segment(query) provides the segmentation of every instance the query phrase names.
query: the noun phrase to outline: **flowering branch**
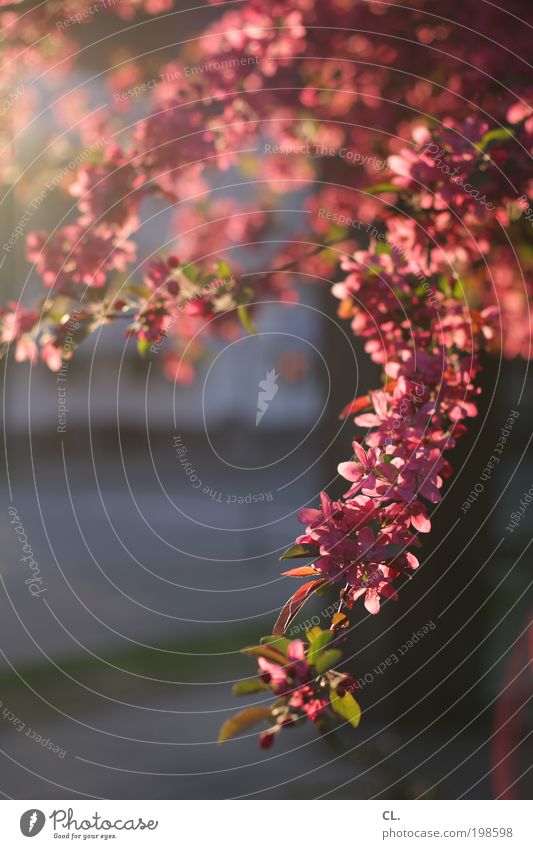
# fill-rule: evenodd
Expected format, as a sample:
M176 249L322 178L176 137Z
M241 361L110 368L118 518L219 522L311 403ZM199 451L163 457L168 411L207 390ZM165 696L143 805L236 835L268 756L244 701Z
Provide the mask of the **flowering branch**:
M288 269L331 280L339 311L382 372L382 387L351 401L341 415L354 417L353 455L337 467L348 488L338 501L323 492L320 506L299 511L305 530L281 558L307 561L283 574L306 580L285 604L269 637L244 653L258 658L259 678L236 687L237 694L275 694L273 707L253 706L222 726L222 741L265 719L270 724L259 740L267 748L282 728L309 719L317 725L331 712L357 726L360 717L349 675L335 671L341 638L359 599L370 615L378 615L383 600L397 600L400 586L418 567L419 536L431 530L431 508L440 502L444 480L453 473L446 456L476 414L481 351L499 347L506 356L529 356L533 260L531 254L533 113L521 55L527 55L530 37L519 17L471 0L452 0L449 17L438 21L428 0L419 0L414 9L362 0L249 0L223 12L185 53L163 65L158 76L131 88L131 83L146 78L147 69L136 64L110 71L106 79L116 107L113 115L82 123L81 137L116 138L115 123L125 117L121 144L104 144L76 169L66 189L77 202L73 221L52 233L29 232L26 254L47 291L36 309L10 303L0 311L0 354L14 347L16 360L43 360L54 371L62 366L65 336L75 315L78 342L103 324L124 318L142 356L170 341L166 373L184 383L194 379L194 362L183 359L190 340L204 327L213 335L232 334L238 321L253 331L251 313L261 300L297 298ZM10 2L7 20L12 41L4 78L5 89L13 88L13 67L36 57L25 49L44 22L49 34L38 60L50 69L74 55L75 35L64 22L78 12L78 4L43 4L23 15ZM141 280L130 279L146 202L172 213L176 252L145 262ZM296 232L264 271L236 264L233 247L253 247L286 223L281 199L303 193L301 216L288 204ZM329 629L311 629L305 643L283 636L310 597L332 590L338 593ZM254 202L238 203L219 183L231 168L254 187ZM109 10L126 18L138 10L157 15L174 7L170 0L133 0ZM151 111L143 120L129 122L137 93L145 84ZM9 156L0 162L5 182L11 181ZM477 34L469 24L484 15L484 27ZM376 170L389 172L376 184Z

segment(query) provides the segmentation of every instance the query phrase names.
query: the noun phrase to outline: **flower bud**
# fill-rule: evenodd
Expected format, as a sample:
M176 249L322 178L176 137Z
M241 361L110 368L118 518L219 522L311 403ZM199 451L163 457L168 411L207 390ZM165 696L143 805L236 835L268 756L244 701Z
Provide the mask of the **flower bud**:
M271 731L265 731L260 734L259 739L259 743L262 749L267 749L271 748L274 742L274 733Z

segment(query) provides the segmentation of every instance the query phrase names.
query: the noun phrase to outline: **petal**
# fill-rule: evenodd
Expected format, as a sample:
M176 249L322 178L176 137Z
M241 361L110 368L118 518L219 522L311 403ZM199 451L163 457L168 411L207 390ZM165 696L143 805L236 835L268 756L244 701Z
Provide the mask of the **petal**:
M374 589L368 589L366 593L364 605L368 612L374 615L380 612L380 602L378 592Z
M433 503L438 503L441 499L441 494L438 488L432 483L426 480L419 490L420 494L426 498Z
M374 405L375 410L378 415L382 418L386 417L388 409L389 399L386 392L380 391L372 393L372 398Z
M311 508L302 508L298 514L298 520L302 523L307 525L313 523L322 519L322 514L319 510Z
M347 499L356 494L361 489L362 483L362 479L358 482L353 484L351 488L345 493L344 492L343 497Z
M380 592L385 598L389 598L395 601L399 600L398 599L398 595L396 591L392 585L385 582L380 587Z
M389 156L387 162L390 170L399 175L404 176L410 176L410 166L402 156L398 155Z
M366 466L367 460L366 454L364 449L356 440L352 444L353 450L359 461L362 465Z
M365 527L359 532L357 540L361 549L366 553L371 547L375 541L375 537L373 532L370 527Z
M304 644L302 640L297 639L292 641L291 641L287 649L287 655L290 661L294 661L303 659L305 655L305 649Z
M417 530L422 533L428 533L431 529L431 523L429 519L422 508L416 512L412 512L410 517L412 526Z
M377 415L370 413L356 416L354 420L356 425L363 427L371 427L381 424L381 419Z
M302 534L295 539L295 544L313 544L314 542L313 538L308 534Z
M360 481L363 476L360 464L350 461L347 462L343 462L338 465L338 473L347 480L355 483Z
M406 552L405 555L408 567L412 569L415 569L419 567L419 562L417 558L410 552Z

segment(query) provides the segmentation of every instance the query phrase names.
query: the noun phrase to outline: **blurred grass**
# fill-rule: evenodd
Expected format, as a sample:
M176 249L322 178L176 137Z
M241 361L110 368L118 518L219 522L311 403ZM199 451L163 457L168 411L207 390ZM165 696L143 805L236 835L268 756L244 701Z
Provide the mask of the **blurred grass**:
M226 688L230 700L230 684L205 684L206 680L223 681L249 676L253 671L253 664L239 653L242 647L257 642L257 634L270 633L272 622L266 619L259 622L255 620L244 627L224 630L194 641L181 638L150 648L140 646L103 653L96 657L81 655L50 663L21 665L15 672L4 668L0 674L0 697L4 706L15 713L22 712L27 720L53 710L82 711L101 710L106 704L105 697L127 701L133 698L140 703L167 696L191 685L202 683L207 692L213 687Z

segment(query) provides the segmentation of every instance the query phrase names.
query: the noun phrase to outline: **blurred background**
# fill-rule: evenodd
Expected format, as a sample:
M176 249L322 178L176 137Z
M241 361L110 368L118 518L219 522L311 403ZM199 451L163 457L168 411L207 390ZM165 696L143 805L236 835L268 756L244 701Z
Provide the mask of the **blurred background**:
M493 722L502 685L515 657L519 733L514 738L518 796L532 793L530 727L529 679L522 680L517 654L530 609L530 516L511 535L505 527L533 479L528 452L531 428L522 403L497 468L467 512L461 507L478 481L509 417L533 388L526 363L486 360L479 419L449 458L457 472L433 516L433 531L421 550L422 569L376 619L360 608L349 636L346 667L365 682L360 694L364 718L358 731L323 740L309 727L281 735L272 751L259 750L255 734L218 747L216 740L220 724L241 705L231 695L231 683L253 673L255 665L238 650L271 630L278 611L296 585L280 576L279 556L299 532L298 509L315 503L322 488L337 496L346 488L334 475L337 463L349 455L354 425L337 417L344 405L377 384L377 372L341 320L326 286L302 285L300 304L263 304L255 319L258 334L213 346L193 386L176 386L162 375L157 354L141 360L121 328L109 327L85 341L67 367L65 432L58 432L58 377L41 366L4 362L4 425L0 640L0 709L1 793L13 798L371 798L490 798L495 794ZM96 16L83 30L89 46L79 67L80 82L100 98L98 38L116 26L116 51L170 50L169 23L151 19L141 30L122 31L123 24ZM20 244L1 269L3 298L30 299L35 288ZM45 111L15 149L21 164L31 163L49 134L53 113ZM29 571L7 507L15 507L42 579L37 598L28 590ZM4 186L2 243L19 220L28 200ZM55 193L35 214L30 227L52 228L64 213L65 199ZM260 384L274 368L278 391L257 425ZM202 28L214 9L179 18L179 39ZM324 616L328 598L310 602L299 621ZM147 248L161 240L160 219L142 229ZM257 274L268 267L268 254L253 266ZM195 471L189 478L181 461L185 455ZM39 167L30 178L39 183Z

